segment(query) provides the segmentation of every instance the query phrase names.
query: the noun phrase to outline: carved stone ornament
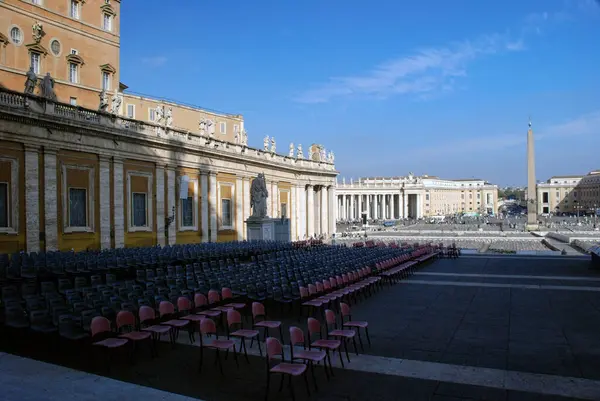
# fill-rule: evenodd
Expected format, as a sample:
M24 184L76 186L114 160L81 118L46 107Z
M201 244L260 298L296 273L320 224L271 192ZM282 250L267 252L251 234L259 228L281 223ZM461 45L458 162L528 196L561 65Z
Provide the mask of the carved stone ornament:
M108 100L108 96L105 90L104 89L100 92L99 97L100 99L99 108L98 110L102 112L106 112L109 104Z
M35 43L38 44L41 40L44 35L43 29L43 25L39 22L37 21L33 24L32 29L32 37Z

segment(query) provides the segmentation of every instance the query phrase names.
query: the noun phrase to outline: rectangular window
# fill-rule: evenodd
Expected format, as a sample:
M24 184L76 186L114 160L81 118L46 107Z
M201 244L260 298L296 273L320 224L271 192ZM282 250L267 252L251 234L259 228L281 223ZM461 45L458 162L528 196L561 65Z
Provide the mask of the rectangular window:
M222 225L222 226L227 227L232 227L231 199L222 199L221 202Z
M430 200L430 196L431 195L427 194L425 196L426 201L429 201Z
M32 0L31 2L36 5L41 5L41 0Z
M226 132L226 124L225 122L221 122L220 125L220 132L221 134L225 134Z
M86 204L87 196L87 190L83 188L69 188L69 208L68 212L69 220L69 227L87 227L87 208Z
M149 116L148 114L149 121L154 122L156 117L156 109L152 108L150 108L149 111Z
M71 0L70 9L70 14L71 18L78 19L80 18L79 7L79 1L75 0Z
M194 227L194 218L193 207L194 203L193 201L193 197L189 197L186 199L181 199L181 223L182 227Z
M289 217L287 215L287 203L281 203L280 207L281 213L281 217L285 218Z
M127 104L127 117L133 119L135 118L135 106L132 104Z
M40 69L41 71L40 64L40 55L37 53L31 52L30 55L30 59L31 67L33 67L33 71L37 74L40 74Z
M103 14L103 29L107 31L112 31L112 16L111 16L108 14Z
M549 199L549 194L548 192L544 192L542 193L543 203L548 203Z
M9 222L8 220L9 212L8 206L9 204L8 183L4 182L0 184L0 228L5 228L9 227Z
M146 193L132 193L132 227L147 227L147 208Z
M78 65L74 63L69 63L69 81L72 83L78 83Z
M107 91L111 89L111 83L110 74L107 72L102 72L102 89L106 90Z
M73 97L70 97L70 104L74 106L78 105L77 104L77 98Z

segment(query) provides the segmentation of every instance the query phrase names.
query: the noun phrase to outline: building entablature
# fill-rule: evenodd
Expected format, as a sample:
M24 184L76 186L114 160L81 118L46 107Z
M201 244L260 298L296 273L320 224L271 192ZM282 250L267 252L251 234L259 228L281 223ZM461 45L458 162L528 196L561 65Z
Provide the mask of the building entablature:
M315 185L333 186L337 172L333 163L286 156L263 150L252 148L244 145L221 141L217 139L123 117L51 101L38 97L0 89L0 119L5 127L1 136L3 139L17 141L36 146L50 146L59 142L64 149L81 150L83 146L94 150L101 155L125 158L135 156L154 161L158 164L187 166L209 171L214 169L222 172L229 169L239 175L255 176L260 172L264 172L268 179L276 181L310 181ZM11 122L15 125L8 129ZM23 129L28 126L26 133Z

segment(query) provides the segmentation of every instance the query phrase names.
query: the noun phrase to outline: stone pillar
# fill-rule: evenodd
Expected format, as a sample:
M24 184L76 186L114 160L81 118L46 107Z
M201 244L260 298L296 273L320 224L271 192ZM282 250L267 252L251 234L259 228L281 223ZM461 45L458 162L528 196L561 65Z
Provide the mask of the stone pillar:
M420 218L421 216L421 196L422 195L418 194L416 195L415 196L416 201L415 210L416 218Z
M297 214L297 210L296 193L297 195L296 187L293 183L289 193L288 203L289 201L288 210L288 216L289 220L291 237L291 241L297 241L297 221L296 217L298 213Z
M57 173L57 150L50 148L44 148L44 194L45 216L45 251L54 251L58 250L58 229L57 206L58 202Z
M25 207L26 225L25 229L26 235L26 252L40 252L40 206L39 202L40 198L39 190L39 147L25 145Z
M328 204L329 216L328 214L329 220L329 227L328 231L330 236L336 233L336 220L337 222L335 204L336 200L335 187L331 185L327 188L328 196Z
M351 194L350 197L350 219L353 220L356 218L355 215L355 204L354 197L355 199L355 194Z
M174 167L168 166L167 169L167 207L166 212L168 217L174 216L176 198L175 189L175 172ZM174 221L168 226L168 236L167 240L169 245L172 245L176 243L176 222Z
M218 227L217 220L217 202L218 198L217 193L217 178L215 172L209 172L209 199L210 221L210 242L217 242Z
M279 217L279 197L278 184L276 181L272 181L274 182L271 182L271 190L269 196L270 194L271 200L271 213L270 217L274 218Z
M156 180L156 214L157 244L161 246L166 246L165 231L165 173L164 166L160 165L157 165L155 170Z
M304 184L300 184L296 189L297 190L298 210L298 234L299 240L303 240L305 237L307 232L306 225L307 218L306 213L306 193Z
M379 219L379 215L380 203L379 195L374 195L375 200L374 205L375 203L375 219Z
M370 219L371 217L371 195L367 193L365 197L366 206L365 208L367 213L367 219Z
M100 235L100 246L101 250L110 249L111 247L111 239L110 235L111 225L110 219L111 215L110 204L110 161L109 157L100 155L99 160L99 205Z
M320 208L320 221L321 227L320 234L330 235L329 230L328 197L328 192L325 186L321 186L320 193L321 197Z
M237 241L243 241L244 231L243 198L243 184L242 177L236 177L235 196L235 213L237 237Z
M403 198L403 202L404 218L408 218L409 217L408 208L409 194L404 194Z
M201 238L202 242L209 242L209 207L208 184L208 177L206 172L201 172L200 176L201 196Z
M343 194L341 196L341 219L344 220L346 219L346 196L347 195Z
M250 214L250 181L249 177L244 177L243 180L243 217L242 221L243 221L242 227L243 235L243 239L247 241L247 230L245 225L245 221L249 218Z
M124 203L125 199L124 188L124 172L122 159L113 158L113 206L114 208L113 213L114 219L113 223L114 239L114 245L116 249L124 247L124 230L125 226L124 213Z
M313 185L306 185L307 206L306 207L307 225L306 229L308 237L315 235L315 229L314 224L315 220L314 213L315 209L314 204L314 189Z

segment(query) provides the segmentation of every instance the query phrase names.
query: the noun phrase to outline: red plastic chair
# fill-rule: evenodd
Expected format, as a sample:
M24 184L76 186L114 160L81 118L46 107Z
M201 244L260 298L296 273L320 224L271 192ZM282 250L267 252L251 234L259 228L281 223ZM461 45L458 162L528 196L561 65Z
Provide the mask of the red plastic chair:
M203 363L204 352L204 348L216 349L216 359L215 363L219 365L221 374L223 374L223 369L220 357L220 351L224 351L228 353L230 349L233 349L234 357L237 366L239 369L239 366L235 344L234 340L219 340L218 334L216 328L215 322L211 319L206 318L200 321L200 351L199 372L201 371ZM211 342L212 343L205 344L203 338L204 335L215 335L216 339Z
M280 339L282 344L284 343L283 339L282 326L281 321L275 321L267 320L267 318L264 305L259 302L252 302L252 322L254 328L263 328L263 338L267 338L269 329L279 329Z
M155 313L154 309L148 306L141 306L139 312L138 311L141 330L145 332L150 332L154 342L158 341L162 335L169 334L171 344L175 342L172 334L172 329L170 326L162 325L155 324L157 319ZM156 350L156 343L155 348Z
M320 322L316 319L309 317L307 323L308 330L309 336L309 350L313 347L325 350L327 354L329 354L330 351L333 352L337 351L339 355L342 367L344 367L344 364L340 349L341 345L341 341L333 339L323 339L322 337L321 326ZM319 333L319 340L315 341L311 343L313 334ZM330 356L328 355L328 360L331 362Z
M190 300L186 297L178 297L177 303L177 307L180 314L185 315L180 317L180 320L185 320L190 322L188 329L190 340L193 344L195 341L195 327L199 327L198 324L204 317L200 315L194 314L192 312L192 304Z
M180 330L187 327L190 323L190 320L176 319L176 315L174 306L171 302L167 301L161 301L159 305L159 312L161 320L161 324L164 325L171 326L174 332L173 336L176 340L178 338ZM195 342L191 334L189 337L191 343Z
M233 300L233 294L232 290L226 287L222 287L222 300L224 301L229 300ZM245 303L239 303L233 302L225 305L225 307L232 307L235 309L244 309L246 305Z
M351 312L350 307L344 302L340 303L340 307L342 323L343 327L349 327L356 328L358 333L360 345L362 350L364 351L363 343L361 336L361 328L365 330L369 346L371 345L368 328L368 321L352 321L351 316ZM345 321L345 318L348 318L348 321Z
M329 373L327 367L327 360L329 361L330 369L333 373L329 356L324 350L306 350L306 343L303 331L299 328L293 326L289 328L290 338L291 363L292 363L297 359L307 362L309 365L315 386L315 389L318 391L317 381L314 372L314 363L318 364L322 361L327 380L329 380ZM303 350L294 350L294 348L297 344L301 344L303 346Z
M204 308L208 306L208 301L205 295L201 293L196 293L194 297L194 302L197 315L203 316L207 316L213 318L217 318L221 315L221 311L209 310L204 310L198 311L199 309Z
M259 350L260 356L262 356L262 351L260 343L259 334L260 334L258 330L253 330L243 329L242 325L241 314L237 310L231 309L227 311L227 326L228 338L232 337L236 337L241 339L241 345L244 351L245 358L249 364L249 362L245 340L247 339L251 339L251 344L250 346L251 348L256 337ZM240 328L235 331L231 332L232 326Z
M343 339L344 349L349 363L350 362L348 350L347 341L351 339L353 340L354 348L357 355L358 353L356 342L356 331L349 329L346 330L342 329L337 329L337 324L335 314L332 310L327 309L325 311L327 330L328 330L327 337L333 337ZM329 326L333 326L334 330L329 331Z
M217 310L222 312L226 312L231 309L235 309L231 306L216 306L221 302L221 298L218 291L214 290L209 290L208 297L208 303L212 310Z
M303 364L285 363L282 345L276 338L270 337L266 339L267 382L265 400L266 401L268 400L270 385L270 380L271 374L281 374L280 390L282 389L285 376L288 375L288 385L290 389L292 400L295 400L295 396L292 381L292 377L303 376L305 383L308 395L310 398L310 391L308 381L306 374L307 369L307 365ZM281 357L282 362L271 367L271 360L276 357Z
M105 348L109 352L106 352L107 356L107 368L110 372L110 366L113 352L111 350L119 349L127 344L128 340L124 338L118 338L110 337L115 334L111 332L111 322L106 317L97 316L92 319L90 326L92 341L92 345ZM100 335L103 339L99 341L96 341Z
M137 343L149 340L152 357L155 354L154 345L151 338L151 333L136 330L136 319L132 312L124 310L117 313L116 320L117 330L121 333L119 337L129 339L133 346L131 357L133 358L135 351L137 347Z

